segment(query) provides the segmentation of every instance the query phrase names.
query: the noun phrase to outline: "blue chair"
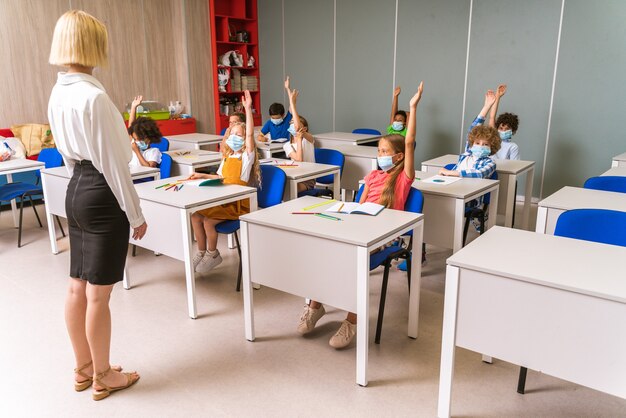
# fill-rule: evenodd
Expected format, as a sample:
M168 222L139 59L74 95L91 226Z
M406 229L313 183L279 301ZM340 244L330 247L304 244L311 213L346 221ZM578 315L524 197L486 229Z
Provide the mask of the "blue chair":
M618 176L601 176L597 177L592 177L586 180L583 187L589 189L626 193L626 177Z
M257 193L258 204L259 208L267 208L281 203L287 181L286 173L278 167L266 165L261 165L262 184ZM216 225L216 231L221 234L234 234L239 259L238 276L237 280L236 291L240 291L242 271L241 254L240 244L237 231L240 229L240 220L227 220Z
M365 128L357 128L352 131L352 133L357 134L362 134L377 135L381 135L383 134L379 131L375 129Z
M40 227L43 227L34 203L32 196L43 195L43 190L40 184L41 174L37 170L36 175L37 177L36 184L16 182L5 184L0 186L0 201L10 201L20 197L20 207L18 229L18 248L21 248L21 241L23 217L23 211L24 201L27 197L32 207ZM51 168L63 166L63 160L61 155L56 148L43 148L38 156L38 161L43 162L46 168ZM64 237L65 233L59 220L58 216L54 216L57 222Z
M163 153L161 157L161 162L159 166L160 170L160 178L162 179L171 177L172 160L171 156L167 154Z
M150 144L150 148L156 148L160 150L163 153L169 150L169 142L167 138L163 137L161 137L161 141L158 143L152 143Z
M314 148L315 158L315 162L322 164L335 165L340 167L340 177L343 170L345 160L345 156L340 152L334 149ZM316 197L327 196L333 197L333 190L326 188L314 188L298 193L298 197L305 196L314 196ZM332 184L334 180L334 175L330 174L316 179L317 183L328 186Z
M405 234L410 236L409 244L407 248L402 247L401 242L397 242L386 248L370 255L370 271L380 266L384 266L384 270L378 316L375 338L375 343L380 344L381 335L389 273L392 260L403 259L407 264L407 279L410 292L411 268L411 256L413 240L412 231ZM408 195L404 210L409 212L422 213L424 200L421 191L411 187ZM364 187L362 184L357 194L356 201L360 199Z
M557 219L554 235L564 237L606 244L626 247L626 212L622 212L602 209L575 209L564 212ZM525 384L527 373L527 368L520 367L517 392L521 394L525 393Z
M227 129L227 127L225 127L221 129L220 134L222 136L224 135Z

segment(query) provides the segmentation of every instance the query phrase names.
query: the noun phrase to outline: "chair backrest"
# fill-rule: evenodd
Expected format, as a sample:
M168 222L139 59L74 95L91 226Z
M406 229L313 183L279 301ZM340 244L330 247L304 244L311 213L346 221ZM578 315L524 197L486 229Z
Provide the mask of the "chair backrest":
M584 188L615 192L626 193L626 177L618 176L601 176L599 177L592 177L586 180L584 184Z
M411 187L406 201L404 210L416 213L422 213L424 201L423 195L421 191L413 187ZM355 202L359 202L364 189L364 184L361 184L355 198Z
M357 193L356 194L355 198L355 202L359 202L364 189L364 184L361 184Z
M449 170L453 170L456 165L456 163L451 163L446 165L445 164L444 169Z
M318 148L314 149L315 158L315 162L318 163L331 165L335 165L340 167L340 175L341 175L345 161L345 156L339 151L332 149ZM333 183L334 175L328 175L316 179L317 182L323 184L329 184Z
M364 134L377 135L381 135L383 134L379 131L375 129L367 128L357 128L352 131L352 133L357 134Z
M262 183L261 187L258 191L257 200L258 198L258 206L262 208L270 207L281 203L287 181L286 173L278 167L267 165L261 165L260 168L261 169Z
M150 148L155 148L159 149L162 153L168 151L169 149L169 142L166 137L161 137L161 141L158 143L152 143L150 144Z
M171 174L172 160L171 156L167 154L163 153L161 157L161 162L159 166L160 170L160 178L162 179L170 177Z
M62 166L64 163L63 159L60 153L57 148L42 148L37 158L38 162L42 162L45 164L45 168L53 168ZM40 171L38 170L34 172L37 178L37 183L40 181L41 175Z
M222 128L219 134L222 136L224 135L227 129L227 127L223 127L225 128Z
M562 213L557 220L554 235L620 246L626 246L626 212L600 209L574 209Z

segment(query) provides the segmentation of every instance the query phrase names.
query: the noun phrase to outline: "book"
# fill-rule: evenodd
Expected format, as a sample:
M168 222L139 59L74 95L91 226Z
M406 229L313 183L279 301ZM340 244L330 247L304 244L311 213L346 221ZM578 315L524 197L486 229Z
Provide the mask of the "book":
M324 211L329 212L351 214L364 214L368 215L375 216L383 210L386 207L377 203L368 202L361 204L354 202L339 202Z
M184 183L185 185L192 186L198 186L196 187L205 186L214 186L221 185L223 182L223 178L216 178L214 179L203 179L188 181Z
M448 176L437 175L424 179L422 179L421 182L426 183L428 183L444 185L450 184L455 182L461 180L461 177L454 177Z

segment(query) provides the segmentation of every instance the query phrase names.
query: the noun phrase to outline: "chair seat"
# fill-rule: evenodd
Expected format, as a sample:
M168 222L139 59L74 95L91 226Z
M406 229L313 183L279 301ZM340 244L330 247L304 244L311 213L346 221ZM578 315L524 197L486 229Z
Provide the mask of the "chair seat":
M317 188L313 188L313 189L306 190L298 193L298 197L307 196L319 197L326 196L332 196L332 190L328 189Z
M475 218L478 217L483 216L484 212L484 209L480 207L476 206L475 207L465 208L465 217Z
M406 250L398 244L394 244L394 245L387 247L384 249L370 255L370 271L382 265L388 257L395 253L400 253Z
M235 232L240 229L240 221L238 220L228 220L220 223L215 226L215 228L218 233L225 234L230 234Z
M42 188L33 184L27 183L21 183L11 183L0 186L0 200L12 200L21 196L26 193L35 194L39 193L43 193Z

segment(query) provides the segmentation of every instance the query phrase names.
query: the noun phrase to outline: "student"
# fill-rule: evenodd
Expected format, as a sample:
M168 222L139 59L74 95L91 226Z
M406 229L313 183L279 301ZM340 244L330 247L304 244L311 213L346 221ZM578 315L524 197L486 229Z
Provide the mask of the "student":
M287 157L294 161L301 162L315 162L314 145L314 138L308 131L309 126L307 120L298 114L296 104L299 93L297 90L291 90L289 86L289 77L285 84L288 93L290 104L290 110L293 115L291 123L288 128L291 137L291 141L283 145L284 152ZM314 179L297 183L297 191L300 192L314 188L316 181Z
M266 121L257 139L261 142L267 142L266 134L270 133L270 140L276 140L283 139L287 140L289 136L288 128L292 119L292 114L288 112L285 116L285 110L283 105L279 103L272 103L269 108L270 120ZM287 88L289 84L289 76L285 81L285 88Z
M223 159L216 174L193 173L188 179L199 179L224 178L224 184L237 184L258 187L261 181L260 169L253 134L254 125L252 111L252 101L249 91L245 90L242 100L246 114L246 124L239 122L231 126L231 132L222 149ZM245 199L198 211L192 214L192 225L194 234L198 243L198 251L193 260L194 271L201 273L206 273L221 263L222 259L217 248L218 233L215 229L216 225L225 220L236 220L241 215L250 212L249 200Z
M375 170L366 176L364 189L360 199L360 203L373 202L381 204L391 209L403 210L415 175L414 163L415 117L409 118L406 140L403 136L396 134L382 136L378 143L378 164L381 170ZM324 305L312 299L309 304L304 307L297 330L302 336L313 330L317 322L325 313ZM350 312L342 323L338 331L331 337L329 344L336 349L343 348L349 345L356 334L356 314ZM423 82L419 85L417 93L410 100L410 115L414 116L423 91Z
M398 134L406 137L407 129L406 125L407 117L407 113L403 110L398 110L398 98L401 92L401 88L399 86L394 89L392 101L392 107L390 119L390 124L387 128L387 134Z
M150 144L160 142L162 135L156 123L153 119L145 117L136 118L136 109L141 103L143 99L141 95L135 97L131 105L131 109L129 113L128 130L128 134L132 137L131 146L133 153L129 166L134 167L142 166L147 167L157 167L161 162L162 157L161 152L158 148L150 148Z
M506 93L507 86L502 84L497 87L495 102L491 109L489 117L489 126L493 127L497 129L501 140L501 149L492 157L495 159L501 159L520 160L519 149L518 145L511 141L512 137L517 131L519 123L519 120L517 115L510 113L503 113L496 118L498 108L501 97Z
M224 136L224 140L226 140L230 135L230 129L236 124L241 123L245 123L245 114L244 114L240 112L233 112L229 117L229 124L225 131Z
M25 149L23 145L19 139L12 137L6 138L0 135L0 162L9 160L10 159L22 159L26 158L26 154Z

